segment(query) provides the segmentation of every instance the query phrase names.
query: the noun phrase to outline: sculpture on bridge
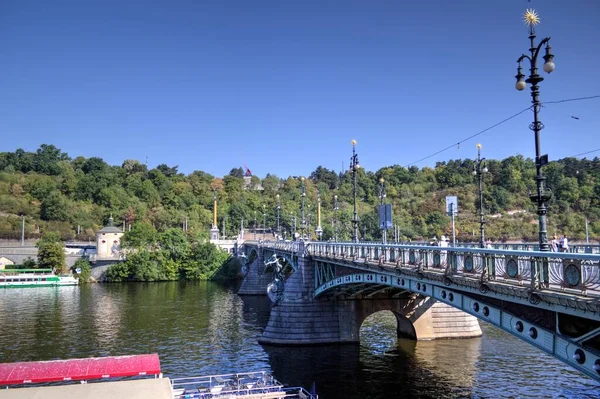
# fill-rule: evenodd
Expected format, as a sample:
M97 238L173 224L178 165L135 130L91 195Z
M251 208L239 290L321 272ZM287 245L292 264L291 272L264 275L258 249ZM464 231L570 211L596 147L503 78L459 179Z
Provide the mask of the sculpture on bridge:
M276 305L283 299L284 287L284 266L279 258L274 254L265 262L265 271L272 269L274 276L274 280L268 285L267 290L267 294L270 300Z
M242 265L241 269L241 273L243 277L246 277L249 271L248 261L248 257L244 254L243 253L237 257L241 258L241 261Z

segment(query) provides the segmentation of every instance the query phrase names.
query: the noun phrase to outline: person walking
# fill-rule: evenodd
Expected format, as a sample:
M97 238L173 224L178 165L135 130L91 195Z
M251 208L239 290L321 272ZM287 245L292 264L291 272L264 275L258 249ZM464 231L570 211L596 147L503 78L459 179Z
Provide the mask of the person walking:
M569 250L568 238L565 234L561 240L561 251L564 252L568 252Z
M552 252L559 252L559 243L556 235L554 235L552 240L551 243Z

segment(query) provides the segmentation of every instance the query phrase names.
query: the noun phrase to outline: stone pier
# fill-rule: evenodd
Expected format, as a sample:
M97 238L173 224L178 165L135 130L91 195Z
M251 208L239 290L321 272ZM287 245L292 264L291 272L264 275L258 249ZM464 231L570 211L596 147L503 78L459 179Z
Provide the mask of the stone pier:
M379 311L388 310L394 313L398 321L398 336L419 340L426 340L446 338L468 338L482 336L478 320L474 317L431 298L415 294L396 299L392 298L347 299L318 298L313 300L314 282L314 269L311 259L300 257L297 271L286 281L283 299L272 308L269 321L259 342L264 344L285 345L294 345L340 343L358 343L360 339L360 326L369 315Z
M273 281L273 277L272 273L262 273L265 267L264 262L263 251L258 251L258 254L253 262L246 265L248 268L247 274L244 279L238 292L238 295L267 295L267 286Z

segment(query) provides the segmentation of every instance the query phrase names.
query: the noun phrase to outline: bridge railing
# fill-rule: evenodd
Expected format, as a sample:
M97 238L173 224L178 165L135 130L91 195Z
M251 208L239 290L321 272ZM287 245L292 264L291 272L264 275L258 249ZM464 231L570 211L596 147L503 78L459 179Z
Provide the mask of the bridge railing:
M526 251L539 251L539 244L535 243L491 243L491 249ZM570 243L568 253L575 253L600 254L600 244L571 244ZM480 243L464 242L459 242L455 247L476 248L480 248ZM429 242L413 242L409 243L395 243L393 244L420 246L430 246ZM375 242L371 242L371 244L376 244ZM381 245L381 241L377 243Z
M529 285L533 289L544 289L566 291L588 295L600 296L600 255L573 253L539 252L527 250L523 251L458 247L444 247L420 245L391 245L356 243L311 242L307 252L311 255L367 262L367 261L413 268L417 271L438 271L448 278L455 276L477 278L480 282L495 281L518 285Z
M267 248L291 253L296 254L305 249L307 244L303 242L295 241L282 241L284 240L276 241L256 241L248 240L243 243L245 244L254 245L260 248Z

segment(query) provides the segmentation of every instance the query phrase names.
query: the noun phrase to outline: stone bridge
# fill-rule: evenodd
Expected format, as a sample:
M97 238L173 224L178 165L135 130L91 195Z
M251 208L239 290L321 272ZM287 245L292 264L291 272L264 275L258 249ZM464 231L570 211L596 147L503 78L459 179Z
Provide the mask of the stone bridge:
M20 264L29 258L37 261L37 255L38 251L36 247L0 247L0 256L9 260L15 264ZM82 258L82 255L66 254L65 258L66 264L69 267L74 266L73 265L77 260Z
M264 344L291 345L358 342L361 323L371 314L383 310L392 311L396 317L398 335L415 339L466 338L482 335L477 319L489 323L550 354L600 382L600 255L587 253L562 253L416 245L398 245L310 242L246 242L242 251L244 279L239 294L268 294L273 303L269 322L260 340Z

